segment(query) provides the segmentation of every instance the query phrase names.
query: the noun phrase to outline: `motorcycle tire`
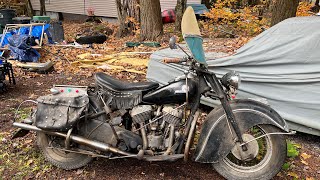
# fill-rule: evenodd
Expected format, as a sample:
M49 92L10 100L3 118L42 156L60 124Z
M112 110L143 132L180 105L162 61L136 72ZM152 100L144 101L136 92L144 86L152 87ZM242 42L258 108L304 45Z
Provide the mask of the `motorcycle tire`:
M43 133L38 132L37 135L37 143L39 148L47 161L56 166L63 169L68 170L77 169L86 165L92 161L93 159L94 158L88 155L70 152L66 152L62 150L60 150L57 148L64 148L64 139L60 138L61 142L56 145L57 149L51 148L50 146L54 146L52 142L53 142L52 138L60 139ZM90 96L89 97L90 101L89 112L96 112L101 111L98 104L96 100ZM106 117L105 116L101 116L97 119L104 120L102 119Z
M53 148L50 148L51 141L53 137L49 135L42 133L38 132L37 135L37 143L39 148L47 161L56 166L63 169L68 170L77 169L86 165L93 160L93 157L92 157L88 155L70 152L65 152L65 151Z
M103 34L98 34L100 35L84 36L83 36L76 38L76 42L80 44L91 44L95 43L98 44L102 44L107 40L107 36Z
M243 179L258 180L272 179L281 169L285 161L286 157L287 150L285 137L282 135L276 134L278 135L267 135L262 138L252 141L250 146L248 142L248 148L253 147L258 148L255 158L260 157L260 150L265 155L259 163L257 160L255 165L251 164L251 160L247 162L239 159L239 153L237 157L237 151L231 151L228 156L218 162L213 164L214 169L222 176L227 179L234 179L241 180ZM262 132L259 136L268 133L272 133L281 132L281 130L274 126L270 125L259 125L254 128L259 128ZM266 148L264 153L262 148ZM250 134L245 136L250 137Z

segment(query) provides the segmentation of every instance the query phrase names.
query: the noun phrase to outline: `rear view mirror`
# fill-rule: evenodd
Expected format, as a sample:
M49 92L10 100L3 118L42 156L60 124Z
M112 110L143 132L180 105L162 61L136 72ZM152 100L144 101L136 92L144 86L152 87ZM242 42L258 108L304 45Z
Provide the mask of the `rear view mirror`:
M176 41L176 37L174 36L172 36L169 41L169 45L170 49L177 49Z

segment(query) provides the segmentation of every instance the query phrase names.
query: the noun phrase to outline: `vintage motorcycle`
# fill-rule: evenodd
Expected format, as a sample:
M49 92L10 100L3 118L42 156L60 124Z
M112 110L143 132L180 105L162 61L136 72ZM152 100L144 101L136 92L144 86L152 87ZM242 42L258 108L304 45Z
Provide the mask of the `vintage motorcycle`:
M190 67L186 73L160 88L158 83L150 82L129 83L117 80L103 73L96 73L95 78L96 87L70 86L53 86L50 95L42 96L37 99L37 107L30 117L20 122L14 122L13 126L20 128L15 137L22 137L30 131L36 131L38 144L46 159L54 165L64 169L77 169L87 164L95 157L101 157L110 159L127 158L134 158L146 161L174 161L180 159L189 160L189 154L193 154L193 160L200 163L211 163L215 170L227 179L270 179L278 173L284 163L286 155L286 142L284 136L288 131L287 125L277 112L266 104L258 101L246 99L233 99L240 83L240 76L235 72L229 72L219 80L216 75L207 69L199 28L192 8L188 7L182 19L182 30L184 38L192 54L173 63L181 63ZM220 100L221 104L210 112L202 125L199 139L195 137L197 120L200 113L199 106L201 96L214 99ZM170 38L170 48L180 47L175 42L175 38ZM195 151L189 151L195 146Z

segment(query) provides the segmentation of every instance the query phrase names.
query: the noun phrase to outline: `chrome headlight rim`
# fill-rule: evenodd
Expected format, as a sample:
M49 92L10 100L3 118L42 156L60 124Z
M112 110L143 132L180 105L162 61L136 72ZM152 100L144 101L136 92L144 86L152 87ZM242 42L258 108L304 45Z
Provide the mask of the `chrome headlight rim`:
M221 81L222 85L226 87L228 89L229 89L231 85L233 88L238 89L241 83L241 78L239 73L235 71L231 71L227 73L222 77Z

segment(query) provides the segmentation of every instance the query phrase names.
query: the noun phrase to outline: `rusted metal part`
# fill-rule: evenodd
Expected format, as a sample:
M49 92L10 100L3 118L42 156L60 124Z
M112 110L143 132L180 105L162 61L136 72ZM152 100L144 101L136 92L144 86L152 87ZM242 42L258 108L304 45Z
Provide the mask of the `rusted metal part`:
M61 150L62 151L73 153L83 154L88 155L94 157L99 157L108 159L112 160L113 159L134 158L137 158L137 155L119 156L113 157L102 155L90 151L80 150L73 150L61 148L53 147L48 147L48 148ZM143 158L139 158L142 160L149 161L174 161L183 157L183 154L176 154L172 155L164 155L156 156L150 155L144 156Z
M65 142L65 145L66 149L70 149L70 138L73 128L72 128L68 130Z
M190 130L188 136L185 147L184 154L184 161L187 161L189 157L189 155L190 147L194 138L195 129L197 120L199 117L200 113L198 110L195 114L195 115L191 124Z
M48 148L61 150L62 151L73 153L75 153L87 155L94 157L99 157L109 159L116 159L131 158L133 157L136 158L136 155L122 156L118 156L112 157L108 156L95 153L90 151L86 151L81 149L77 150L71 150L62 148L52 147L48 147Z
M108 144L103 143L101 142L90 140L86 138L80 136L74 135L70 135L70 140L71 140L79 144L80 144L99 150L107 152L112 152L119 155L130 156L137 155L130 153L126 152L119 149L111 146ZM15 122L14 121L13 126L28 130L40 132L51 135L56 136L67 138L67 134L59 132L56 132L46 131L36 127L36 126L26 124L17 122Z
M140 127L143 127L141 130L141 134L143 141L143 150L146 150L148 147L148 141L145 128L144 128L144 124L142 123L141 122Z
M165 154L166 155L168 155L172 153L172 147L174 142L174 138L175 128L174 124L171 124L170 127L169 141L167 150Z

